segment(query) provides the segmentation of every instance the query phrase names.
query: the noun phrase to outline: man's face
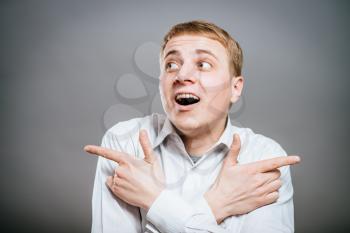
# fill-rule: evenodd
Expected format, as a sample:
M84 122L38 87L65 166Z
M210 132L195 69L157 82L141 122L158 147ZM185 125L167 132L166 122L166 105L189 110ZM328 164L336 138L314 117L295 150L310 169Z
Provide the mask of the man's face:
M163 107L169 119L181 132L187 134L199 129L212 129L220 122L222 123L226 118L231 100L234 100L232 96L234 90L232 77L230 75L228 57L226 50L218 41L210 39L206 37L197 35L181 35L173 38L168 42L164 50L161 60L160 89Z

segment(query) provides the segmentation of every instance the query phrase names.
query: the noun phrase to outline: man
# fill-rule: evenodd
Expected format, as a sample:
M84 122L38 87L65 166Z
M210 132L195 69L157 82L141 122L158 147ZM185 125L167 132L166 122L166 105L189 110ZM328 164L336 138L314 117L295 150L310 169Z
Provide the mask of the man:
M203 21L192 21L175 25L165 36L160 55L160 91L166 116L156 114L119 123L107 131L100 147L90 145L84 148L87 152L101 156L98 161L93 194L93 215L92 232L226 232L265 233L294 232L293 193L289 165L300 162L299 156L287 156L283 149L273 140L255 133L249 129L232 126L228 114L229 109L240 97L243 89L244 79L241 74L242 64L242 52L238 43L225 31L214 24Z

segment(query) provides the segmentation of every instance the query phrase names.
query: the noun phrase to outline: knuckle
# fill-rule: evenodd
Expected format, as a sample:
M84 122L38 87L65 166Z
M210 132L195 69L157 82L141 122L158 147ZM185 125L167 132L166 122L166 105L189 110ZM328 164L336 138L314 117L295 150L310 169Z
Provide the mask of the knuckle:
M271 193L270 197L271 195L271 199L273 202L277 201L278 197L279 199L279 193L276 191L272 193Z
M104 156L103 152L101 148L96 148L95 150L96 154L99 154L103 156L104 158Z
M281 175L280 171L278 170L280 169L276 169L274 170L270 173L272 178L274 179L278 179Z
M277 201L279 197L279 196L278 192L273 192L271 193L267 195L266 195L265 199L265 203L267 204L271 204Z
M113 188L113 193L117 195L120 193L121 189L118 185L114 185Z
M109 188L111 189L114 194L116 187L116 185L114 185L114 182Z
M264 191L262 187L260 187L255 190L255 195L258 196L262 196L264 193Z
M124 168L122 167L118 167L115 171L115 173L118 177L123 178L125 178L126 174L124 173L126 173Z
M279 163L276 161L274 161L271 163L272 167L276 168L279 167Z
M276 184L279 189L281 187L283 183L281 179L279 179L275 182L278 184Z
M133 164L129 163L131 162L126 159L121 160L123 161L123 166L126 168L131 169L132 165Z
M272 204L272 203L276 201L274 199L270 197L266 197L264 200L264 205Z
M262 184L264 182L264 178L263 174L259 173L257 173L256 175L255 173L254 180L255 184L258 185Z
M256 205L259 207L263 206L267 204L269 204L267 199L262 197L258 198L256 201Z

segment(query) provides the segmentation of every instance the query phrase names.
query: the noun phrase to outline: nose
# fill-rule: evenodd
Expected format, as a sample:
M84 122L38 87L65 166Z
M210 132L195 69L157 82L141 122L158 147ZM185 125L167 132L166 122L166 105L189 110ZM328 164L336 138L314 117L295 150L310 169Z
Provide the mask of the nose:
M195 68L189 65L185 65L185 64L181 66L181 68L178 72L175 78L175 80L181 83L194 83L197 81L198 77L197 78L198 73L197 73Z

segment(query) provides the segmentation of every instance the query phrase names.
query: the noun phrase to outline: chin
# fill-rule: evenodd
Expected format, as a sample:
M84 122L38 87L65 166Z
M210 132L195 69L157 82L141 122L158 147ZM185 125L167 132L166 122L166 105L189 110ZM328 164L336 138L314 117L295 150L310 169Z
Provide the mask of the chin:
M175 127L182 133L186 135L188 134L192 134L194 130L200 129L203 124L201 123L201 119L195 118L197 117L189 116L184 114L184 115L174 115L170 118L169 118Z

